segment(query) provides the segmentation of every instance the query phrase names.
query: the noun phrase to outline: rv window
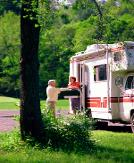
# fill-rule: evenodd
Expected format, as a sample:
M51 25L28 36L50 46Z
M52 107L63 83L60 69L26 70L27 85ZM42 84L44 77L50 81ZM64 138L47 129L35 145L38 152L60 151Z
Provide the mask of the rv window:
M118 86L123 86L123 77L118 76L118 77L115 78L115 85Z
M119 52L115 52L117 53L114 53L114 61L117 62L121 60L121 54Z
M99 65L94 67L94 79L95 81L99 81L106 80L107 79L106 68L106 64L102 65Z
M127 79L125 87L125 89L134 89L134 76L129 76Z

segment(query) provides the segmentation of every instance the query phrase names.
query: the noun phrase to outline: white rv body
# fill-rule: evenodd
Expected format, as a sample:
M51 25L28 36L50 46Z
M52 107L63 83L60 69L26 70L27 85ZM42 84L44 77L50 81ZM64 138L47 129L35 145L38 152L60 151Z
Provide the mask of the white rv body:
M71 57L70 62L70 76L75 76L77 80L81 85L81 106L84 110L86 108L91 109L91 115L93 118L114 121L119 121L130 122L130 118L134 115L134 42L123 42L125 43L107 44L96 44L88 46L86 50L75 55Z

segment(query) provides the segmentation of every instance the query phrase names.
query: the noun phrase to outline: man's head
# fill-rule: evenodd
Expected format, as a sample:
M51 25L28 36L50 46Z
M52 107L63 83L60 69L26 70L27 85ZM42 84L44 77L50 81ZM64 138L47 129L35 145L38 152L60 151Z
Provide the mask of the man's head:
M56 85L56 81L54 80L49 80L48 83L48 85L55 87Z

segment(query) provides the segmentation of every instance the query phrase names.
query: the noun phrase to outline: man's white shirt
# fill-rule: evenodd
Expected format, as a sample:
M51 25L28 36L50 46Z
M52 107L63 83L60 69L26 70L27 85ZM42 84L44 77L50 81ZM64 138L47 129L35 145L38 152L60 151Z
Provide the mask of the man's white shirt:
M52 86L49 85L46 90L47 97L47 101L55 101L56 102L58 98L58 94L61 92L60 88L56 88Z

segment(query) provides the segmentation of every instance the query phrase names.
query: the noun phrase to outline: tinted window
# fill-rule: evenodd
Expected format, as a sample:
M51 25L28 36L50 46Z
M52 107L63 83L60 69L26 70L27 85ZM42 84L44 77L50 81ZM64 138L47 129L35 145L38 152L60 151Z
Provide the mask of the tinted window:
M94 80L96 81L100 81L108 79L107 78L106 68L106 64L102 65L99 65L94 67Z
M121 60L121 54L119 52L115 52L117 53L114 53L114 61L116 62Z
M134 89L134 76L129 76L127 79L125 87L125 89Z

